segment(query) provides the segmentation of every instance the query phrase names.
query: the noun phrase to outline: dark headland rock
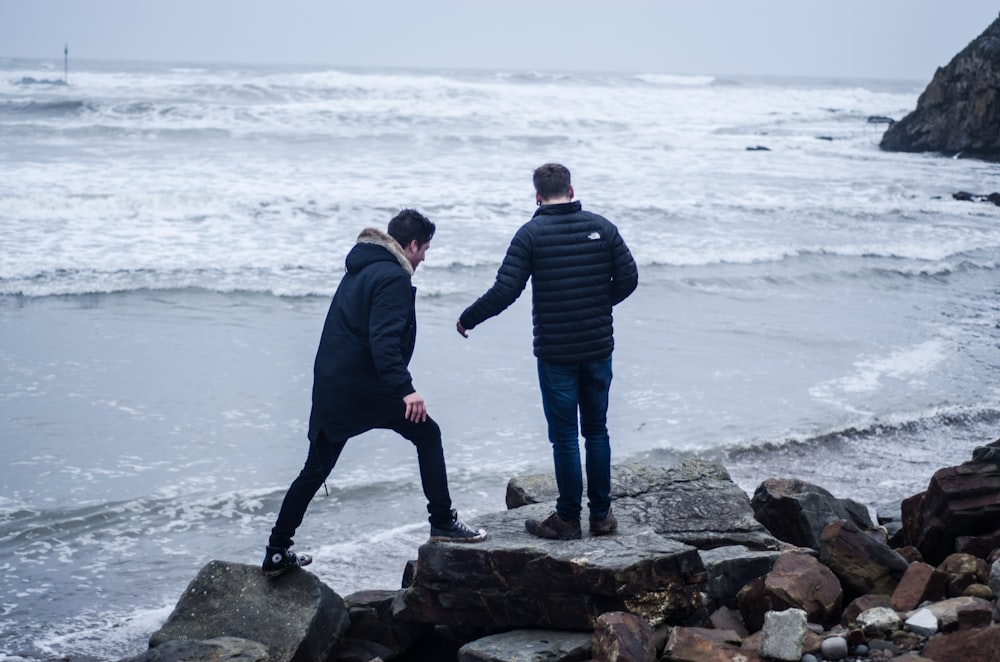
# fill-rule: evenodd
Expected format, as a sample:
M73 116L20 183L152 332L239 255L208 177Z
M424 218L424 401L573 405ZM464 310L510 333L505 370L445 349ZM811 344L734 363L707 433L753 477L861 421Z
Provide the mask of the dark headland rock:
M938 69L930 83L918 100L916 109L901 120L890 125L883 136L880 147L888 151L919 152L931 151L990 160L1000 160L1000 18L997 18L986 30L955 56L947 66Z

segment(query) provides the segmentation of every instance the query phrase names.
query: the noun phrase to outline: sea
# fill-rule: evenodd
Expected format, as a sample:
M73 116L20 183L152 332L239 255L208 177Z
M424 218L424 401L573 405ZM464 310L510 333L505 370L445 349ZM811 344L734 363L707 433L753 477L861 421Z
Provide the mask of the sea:
M503 509L511 477L552 471L532 349L530 293L463 339L454 328L459 314L491 285L510 238L535 210L531 171L547 161L566 164L582 206L615 222L639 266L640 287L615 310L616 347L609 419L614 461L669 467L692 457L721 462L748 496L768 477L798 477L881 512L925 488L934 471L969 460L975 447L1000 438L1000 207L952 198L960 190L983 195L1000 189L999 164L933 154L886 153L878 149L887 118L898 119L914 109L927 80L866 80L694 74L396 69L202 63L72 62L0 58L0 602L0 660L114 660L141 653L199 570L213 559L258 565L283 494L306 458L312 363L329 300L343 273L345 256L364 227L381 228L403 207L419 209L438 225L426 261L415 273L419 330L411 374L443 432L453 502L466 521ZM395 589L429 532L413 448L393 433L374 431L351 440L296 536L296 549L315 555L310 569L342 597L363 589Z

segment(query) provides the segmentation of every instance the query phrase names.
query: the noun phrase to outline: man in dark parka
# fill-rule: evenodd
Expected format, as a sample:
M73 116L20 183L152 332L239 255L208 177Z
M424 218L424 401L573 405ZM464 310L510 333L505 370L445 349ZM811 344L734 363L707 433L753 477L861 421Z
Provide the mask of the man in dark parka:
M329 475L349 438L377 428L394 430L416 446L422 486L427 501L432 540L475 542L485 539L485 532L465 526L451 507L440 428L428 414L423 398L414 389L408 366L414 350L416 336L415 291L410 278L424 258L436 226L417 211L405 209L390 221L387 234L370 228L363 231L346 259L346 272L330 304L315 361L311 411L308 436L310 445L305 465L286 493L268 544L262 568L269 577L311 562L311 556L291 551L292 539L313 496Z

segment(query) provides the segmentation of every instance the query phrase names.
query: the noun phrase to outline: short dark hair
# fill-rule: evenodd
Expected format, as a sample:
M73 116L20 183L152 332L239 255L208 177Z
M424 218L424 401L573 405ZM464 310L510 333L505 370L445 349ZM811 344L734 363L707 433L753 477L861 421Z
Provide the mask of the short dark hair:
M414 209L403 209L389 221L387 233L405 249L414 239L418 242L418 246L422 246L432 240L435 230L435 224Z
M545 200L568 195L571 184L570 171L563 165L556 163L547 163L535 169L533 176L533 181L536 192Z

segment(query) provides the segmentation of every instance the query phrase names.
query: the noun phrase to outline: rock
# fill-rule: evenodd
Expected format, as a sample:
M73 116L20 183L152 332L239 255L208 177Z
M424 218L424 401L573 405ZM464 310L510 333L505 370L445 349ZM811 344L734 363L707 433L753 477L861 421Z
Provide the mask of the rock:
M877 637L884 636L899 628L901 624L900 618L893 609L882 607L877 607L863 612L856 619L857 626L861 628L865 635L869 637Z
M803 642L807 629L806 613L799 609L788 609L783 611L772 611L767 613L761 635L759 654L764 657L791 662L798 662L803 654Z
M930 638L923 652L924 656L932 660L949 661L974 661L997 660L997 651L1000 651L1000 625L993 625L976 630L937 636Z
M988 584L994 596L1000 596L1000 560L993 562L990 567L988 582Z
M204 640L222 637L236 637L259 642L266 646L271 659L325 662L347 628L349 622L348 611L341 597L312 574L302 569L292 570L278 578L270 579L262 574L259 567L214 560L205 565L187 588L164 625L151 636L149 644L152 649L172 640Z
M122 660L118 662L269 662L270 660L267 647L258 642L234 637L220 637L207 640L176 640L168 641L140 655Z
M920 562L914 562L909 565L892 595L891 604L893 609L900 611L907 611L912 610L926 600L936 601L947 597L947 575L927 564Z
M592 657L603 662L656 662L656 657L653 630L645 620L633 614L621 612L603 613L597 620L592 640Z
M840 615L843 593L840 583L830 570L810 555L800 552L789 552L781 555L773 569L764 579L764 602L770 611L781 611L791 608L797 608L805 613L808 621L823 624L833 621Z
M674 627L671 631L665 646L661 660L675 662L734 662L738 660L745 662L763 662L762 658L754 651L711 637L710 631L700 628Z
M960 553L950 554L936 569L944 574L947 580L947 592L949 597L957 597L963 595L967 587L974 584L981 584L988 581L989 568L984 560L968 554Z
M721 464L699 460L687 460L677 466L666 468L637 464L614 465L612 471L612 495L620 532L649 528L660 534L701 549L709 549L729 545L742 545L753 550L777 550L780 544L755 518L747 495L734 482ZM548 474L520 477L510 481L507 488L507 507L539 503L554 504L557 494L554 476Z
M408 649L419 639L428 633L431 626L423 624L405 623L398 621L392 617L392 603L398 591L370 590L355 593L344 598L349 613L350 625L337 649L336 662L368 661L376 657L388 660L398 656Z
M948 632L958 629L960 625L960 612L979 611L984 610L988 613L992 614L992 602L972 597L957 597L929 604L925 607L937 618L939 632ZM966 620L970 620L971 614L966 614Z
M879 593L891 596L908 566L906 560L887 546L874 540L849 522L841 520L827 525L822 532L819 560L829 567L839 580L844 590L846 600L868 593Z
M937 633L938 629L938 620L931 610L924 608L919 610L911 616L907 618L904 624L905 629L923 636L929 637Z
M821 654L825 660L839 660L848 656L848 643L843 637L835 636L824 639L821 648Z
M865 506L850 499L840 499L825 489L798 479L781 479L771 478L761 483L755 491L751 503L756 519L775 537L791 544L818 550L823 529L830 521L849 520L863 531L874 527Z
M1000 206L1000 193L996 192L988 194L976 194L965 191L959 191L952 194L953 199L961 201L988 202Z
M754 551L741 546L727 546L699 552L703 564L708 574L708 585L709 609L719 605L734 607L738 606L737 595L741 588L753 579L764 575L771 571L781 554L775 551Z
M723 606L710 614L709 621L714 629L722 631L732 631L741 639L748 636L749 632L739 612L729 607Z
M466 644L459 649L458 662L575 662L591 659L591 634L543 630L516 630L487 636Z
M914 152L930 151L979 157L992 160L1000 157L1000 133L995 129L1000 123L1000 19L997 19L979 36L954 57L948 65L936 71L930 83L918 99L916 109L901 120L889 125L880 143L882 150Z
M857 598L850 603L843 611L841 619L841 624L845 626L854 626L859 615L867 610L879 607L891 608L892 606L890 597L886 595L874 594L867 594Z
M903 501L904 526L910 543L917 547L928 563L936 566L955 550L957 539L965 536L967 545L981 538L993 538L1000 530L996 524L1000 519L1000 464L991 460L973 460L957 466L942 469L935 472L926 491ZM999 441L989 444L986 448L998 449Z
M538 504L487 516L476 521L490 530L490 538L474 545L455 543L426 543L420 546L412 585L398 593L393 604L393 616L399 620L467 627L488 627L497 630L530 627L578 630L592 630L600 613L623 610L644 617L652 627L663 622L683 623L703 609L701 594L706 590L707 574L695 548L647 531L631 528L624 534L571 541L551 541L532 537L524 530L525 517L545 517L550 506Z

